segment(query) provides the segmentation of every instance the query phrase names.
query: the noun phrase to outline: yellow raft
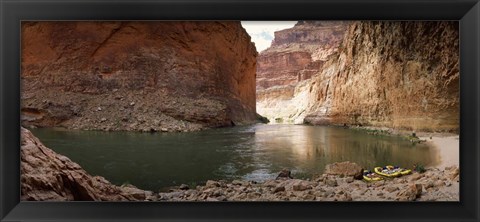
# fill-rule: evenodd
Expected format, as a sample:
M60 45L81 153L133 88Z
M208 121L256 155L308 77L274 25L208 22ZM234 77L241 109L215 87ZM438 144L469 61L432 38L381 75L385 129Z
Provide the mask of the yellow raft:
M411 170L393 166L389 165L385 167L375 167L374 170L377 174L387 177L396 177L409 174L411 173Z
M383 180L383 178L377 174L372 172L368 170L364 170L363 177L363 179L370 182L374 181L378 181Z

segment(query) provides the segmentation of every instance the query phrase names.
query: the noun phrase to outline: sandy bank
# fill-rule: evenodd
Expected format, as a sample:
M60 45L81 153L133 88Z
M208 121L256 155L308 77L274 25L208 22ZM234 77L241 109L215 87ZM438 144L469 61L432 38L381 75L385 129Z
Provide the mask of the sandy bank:
M426 140L428 144L436 148L437 152L438 164L433 166L440 169L444 169L445 167L454 166L452 165L459 166L459 135L452 135L432 135L431 136L425 135L418 137L423 140Z
M414 139L414 142L421 142L426 141L427 144L435 148L437 152L436 156L437 160L434 165L428 166L429 167L433 167L441 169L445 169L445 167L455 166L459 166L459 136L458 134L442 132L415 132L416 136L418 136L418 139ZM350 126L349 129L364 130L369 134L380 135L388 135L399 136L404 137L408 139L412 139L411 134L416 131L396 129L385 127L363 126Z

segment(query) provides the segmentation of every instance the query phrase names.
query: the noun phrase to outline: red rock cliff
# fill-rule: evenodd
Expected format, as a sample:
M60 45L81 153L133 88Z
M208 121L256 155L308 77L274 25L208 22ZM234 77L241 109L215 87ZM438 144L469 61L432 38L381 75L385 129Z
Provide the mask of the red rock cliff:
M430 131L456 131L459 127L459 31L458 22L355 22L349 28L339 51L326 62L318 74L314 76L303 90L308 90L308 104L303 107L308 114L305 119L305 123L320 124L357 124Z
M59 126L84 129L166 131L195 130L207 127L215 127L249 123L255 121L255 88L256 50L245 30L241 27L240 22L23 22L22 27L22 118L24 125L49 126Z

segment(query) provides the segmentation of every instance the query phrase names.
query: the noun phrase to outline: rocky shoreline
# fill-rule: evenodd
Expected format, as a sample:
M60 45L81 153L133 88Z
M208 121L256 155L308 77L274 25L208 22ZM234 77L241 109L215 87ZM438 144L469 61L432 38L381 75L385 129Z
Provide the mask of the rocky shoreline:
M112 184L104 178L100 176L93 176L89 174L79 165L68 158L55 152L42 144L28 129L21 128L21 148L20 152L21 162L20 170L21 174L21 195L20 199L23 201L142 201L148 199L154 195L152 191L145 191L130 185L118 186Z
M455 165L444 170L440 170L436 168L427 168L426 173L415 173L397 178L374 182L368 182L356 179L352 176L324 174L313 179L309 180L282 178L258 183L251 181L247 181L235 180L231 182L221 181L209 181L203 186L198 186L192 189L185 185L170 190L170 192L158 193L157 200L164 201L459 201L459 168Z
M21 166L21 199L29 201L33 200L52 201L174 201L459 201L459 166L448 167L443 170L436 168L427 168L425 173L415 173L397 178L374 182L368 182L361 179L363 168L355 163L345 162L328 164L324 173L311 179L292 179L288 170L282 171L277 178L261 182L236 180L230 181L216 181L210 180L204 185L193 187L183 184L166 192L155 192L142 190L132 185L117 186L112 184L103 177L90 175L77 164L66 157L57 153L46 147L26 129L22 129Z

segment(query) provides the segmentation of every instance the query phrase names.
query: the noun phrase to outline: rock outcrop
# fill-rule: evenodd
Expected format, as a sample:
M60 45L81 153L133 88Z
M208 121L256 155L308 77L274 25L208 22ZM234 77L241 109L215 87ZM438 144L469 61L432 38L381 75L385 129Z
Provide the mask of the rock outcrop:
M21 200L30 201L34 200L39 201L138 201L148 200L153 196L153 192L141 190L131 185L119 186L115 186L102 177L98 176L91 176L86 172L77 164L66 157L56 153L42 144L31 132L22 127L21 132Z
M239 22L22 22L22 124L44 127L59 126L68 128L112 130L171 131L196 130L209 127L217 127L251 123L256 120L255 103L255 76L257 52L248 35Z
M289 83L288 87L278 79L284 80L282 72L270 73L273 77L272 84L263 84L271 88L266 90L257 88L258 112L268 117L286 118L296 123L348 125L363 125L422 131L458 131L459 127L459 29L458 22L407 22L385 21L377 22L371 21L350 23L336 51L327 56L312 77L293 85ZM279 44L296 43L297 39L284 36L278 40ZM265 64L260 53L258 68L275 66L273 62L266 61L273 64ZM273 43L272 48L278 47ZM297 76L297 80L303 79Z
M265 116L272 122L294 122L302 112L296 107L303 101L293 98L298 97L296 87L318 73L324 63L330 55L337 51L347 27L348 23L339 21L300 21L292 28L275 32L275 38L272 43L271 47L261 52L258 57L257 72L257 110L260 115Z
M422 131L457 131L459 126L459 31L458 22L355 22L349 27L341 48L324 66L320 73L311 79L309 104L306 109L308 114L305 119L306 123L321 124L347 124L381 126Z

